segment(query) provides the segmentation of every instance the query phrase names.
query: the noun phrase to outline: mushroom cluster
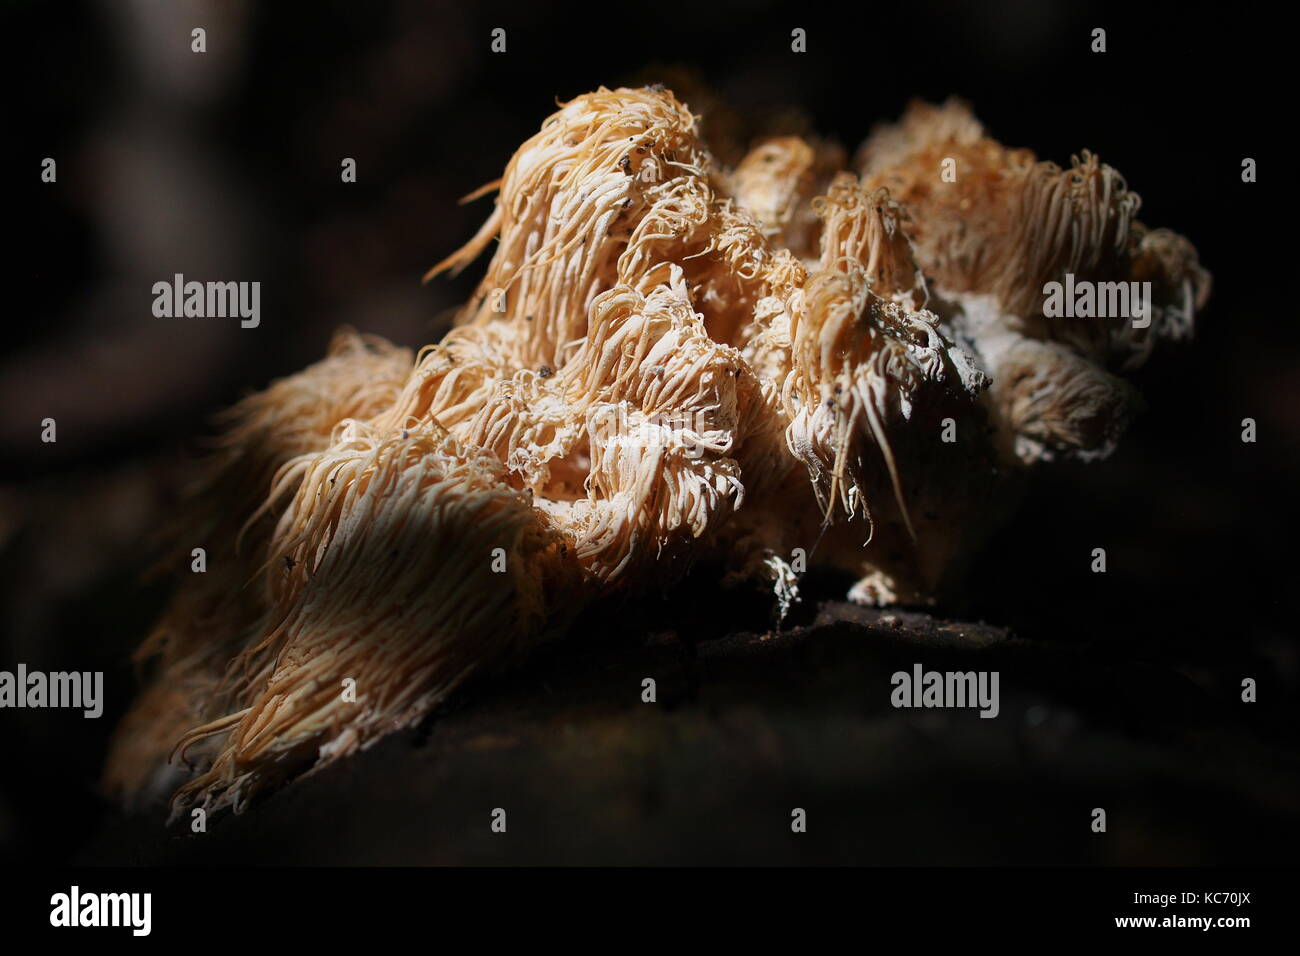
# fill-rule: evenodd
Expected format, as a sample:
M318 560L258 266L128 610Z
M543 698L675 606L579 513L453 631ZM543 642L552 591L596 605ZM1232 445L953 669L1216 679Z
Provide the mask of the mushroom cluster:
M763 581L784 608L806 563L852 571L852 599L873 604L926 601L941 593L1008 504L1019 475L1041 462L1106 456L1129 419L1137 396L1117 374L1143 362L1158 339L1188 337L1210 282L1185 238L1137 222L1139 201L1116 172L1086 152L1065 169L994 142L964 105L914 106L899 124L875 130L848 169L837 146L789 136L761 141L732 169L713 160L694 114L667 89L601 89L563 104L507 163L492 213L474 238L431 272L462 269L491 247L486 275L444 339L414 354L380 340L340 331L326 359L238 404L184 525L183 542L209 547L209 571L187 576L138 654L155 659L152 678L116 733L105 777L111 789L136 798L176 786L172 807L241 808L258 790L340 758L422 718L468 678L507 666L564 626L583 605L617 590L670 585L692 559L709 556L729 568L729 579ZM1141 322L1046 315L1044 286L1067 276L1077 282L1140 282L1151 293Z

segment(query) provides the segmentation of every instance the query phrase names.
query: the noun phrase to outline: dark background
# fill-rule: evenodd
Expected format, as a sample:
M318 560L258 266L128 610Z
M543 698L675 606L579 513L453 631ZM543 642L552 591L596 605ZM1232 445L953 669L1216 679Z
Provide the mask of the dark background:
M1218 862L1289 861L1300 846L1296 698L1300 669L1293 610L1300 354L1288 292L1293 260L1286 32L1259 7L1099 6L1023 0L1007 3L858 5L822 12L807 4L713 3L670 9L611 3L582 10L527 3L9 3L3 14L11 130L5 149L10 299L0 378L0 668L106 670L107 707L99 722L62 712L0 711L0 855L114 862L259 858L317 861ZM679 602L622 604L585 617L571 644L425 730L419 775L404 740L384 744L352 766L281 795L201 845L162 833L158 819L121 821L95 790L106 738L132 693L127 657L165 600L166 581L145 580L153 531L168 512L213 411L322 356L333 328L346 323L414 347L436 340L482 271L421 285L422 273L474 234L491 200L460 206L455 200L493 178L560 100L594 88L661 79L739 141L772 129L815 132L855 148L874 123L895 118L912 98L966 97L995 138L1061 162L1087 147L1118 168L1144 200L1140 219L1191 237L1215 285L1191 346L1161 349L1134 380L1150 405L1109 462L1043 471L1018 515L988 548L958 602L893 629L834 603L841 581L815 581L792 635L754 650L763 626L748 601L717 597L706 576ZM935 635L952 619L990 621L988 665L1005 668L1003 718L935 728L884 707L888 672L926 650L929 667L973 659ZM173 275L262 281L262 324L153 318L151 285ZM581 828L563 828L575 807L533 803L546 839L506 852L462 836L501 787L568 789L575 779ZM610 701L615 674L634 682L656 660L671 670L668 725L641 742L637 714ZM794 849L745 829L799 804L821 805L839 829ZM331 855L312 837L294 823L332 808L352 821ZM1086 812L1095 805L1127 808L1111 842L1089 839ZM573 729L605 743L561 753ZM1259 680L1259 703L1238 702L1243 676ZM700 819L703 806L732 817L723 833ZM512 739L476 763L482 734ZM58 159L58 184L39 182L42 157ZM338 181L343 156L357 158L359 183ZM1090 574L1089 553L1106 547L1109 573ZM208 53L189 53L192 27L206 27ZM39 442L42 418L58 420L58 444ZM791 28L808 30L808 53L790 53ZM489 53L489 32L507 29L508 53ZM1244 156L1258 160L1260 182L1240 182ZM1092 27L1107 29L1107 53L1089 52ZM1242 418L1258 420L1258 443L1240 442Z

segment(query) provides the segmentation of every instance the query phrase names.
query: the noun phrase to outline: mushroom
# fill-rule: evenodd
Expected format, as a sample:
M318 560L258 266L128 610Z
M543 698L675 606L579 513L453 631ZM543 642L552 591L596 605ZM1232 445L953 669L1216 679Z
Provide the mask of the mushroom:
M764 581L782 616L799 593L792 555L856 573L851 599L878 604L932 601L1010 504L1021 469L1058 458L1100 458L1113 448L1137 398L1117 374L1145 360L1157 340L1186 338L1210 286L1188 241L1137 222L1138 200L1115 171L1085 153L1068 171L992 141L964 105L914 106L900 124L875 131L848 172L839 148L790 137L762 142L732 170L720 168L701 139L696 118L668 89L601 89L563 104L507 163L491 215L471 241L430 271L462 270L491 246L487 272L445 339L416 354L343 332L324 361L240 403L186 521L184 540L214 541L222 560L182 585L139 656L158 658L157 675L117 731L105 778L118 793L147 795L176 781L163 770L172 751L194 764L172 806L243 807L258 790L329 764L421 719L467 680L514 664L590 602L617 591L670 585L691 557L717 557L734 580ZM1151 322L1143 328L1045 315L1044 285L1063 277L1152 283Z

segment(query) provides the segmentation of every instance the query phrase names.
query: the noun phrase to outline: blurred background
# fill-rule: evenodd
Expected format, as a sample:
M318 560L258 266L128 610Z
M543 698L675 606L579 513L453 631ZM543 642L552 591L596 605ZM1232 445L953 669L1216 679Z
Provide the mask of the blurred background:
M415 347L437 340L482 271L421 283L423 272L471 237L492 201L456 201L493 178L560 101L597 87L664 81L701 114L722 155L767 132L818 133L854 149L875 123L895 118L912 98L966 97L995 138L1062 163L1085 147L1119 169L1143 199L1141 220L1191 237L1215 285L1191 346L1161 349L1134 380L1150 405L1109 462L1045 471L943 618L989 622L1023 677L1019 709L956 749L990 754L979 777L949 749L909 761L860 761L854 733L912 733L911 717L864 705L862 687L824 686L828 664L865 676L915 654L870 616L829 605L843 582L815 582L800 620L809 642L755 664L728 633L751 624L743 607L701 613L622 605L606 645L574 637L591 681L670 642L686 645L680 719L730 755L726 777L693 804L723 806L755 780L801 782L836 805L898 810L899 792L916 818L887 848L870 831L799 859L868 862L1241 862L1293 858L1297 840L1297 695L1300 665L1292 598L1300 442L1300 351L1285 292L1294 240L1282 154L1278 31L1260 18L1190 4L1090 6L1053 0L843 7L721 2L668 10L621 3L570 9L535 3L379 2L291 4L142 0L50 3L11 2L3 7L13 131L5 151L7 206L18 215L5 270L14 288L0 365L0 668L105 670L108 701L98 722L60 711L0 711L0 855L114 862L202 859L202 852L117 815L96 790L105 741L133 691L129 656L166 599L167 580L148 577L153 541L222 406L321 357L334 329L344 324ZM675 829L673 801L619 800L711 764L680 741L663 743L659 768L595 791L610 835L627 835L629 860L747 860L736 842ZM261 325L153 317L151 285L175 274L262 282ZM283 801L277 839L286 860L396 862L493 859L409 823L404 840L362 840L326 859L301 852L289 829L301 796ZM1045 838L1073 787L1096 777L1134 809L1126 839L1107 846ZM538 703L539 737L505 748L494 774L575 721L608 729L627 717L549 712ZM593 837L537 845L536 861L604 859ZM962 825L956 795L976 789L998 822L993 831ZM766 732L803 758L754 766L742 756ZM370 780L401 783L401 751L383 747L367 756ZM1055 755L1048 771L997 735L1025 732ZM727 715L759 699L784 713L763 729ZM510 686L492 692L483 714L511 723ZM569 672L563 663L543 661L515 694ZM755 861L790 859L788 849L748 841ZM593 773L590 753L551 768L551 773ZM728 688L700 710L702 674ZM934 641L934 620L906 618L918 641ZM1240 680L1258 679L1259 703L1239 704ZM845 732L810 740L791 729L812 724ZM1087 555L1107 548L1108 574L1090 574ZM807 54L790 53L792 28L807 29ZM339 182L342 158L356 158L358 182ZM1242 158L1257 159L1259 183L1241 182ZM1258 443L1241 443L1242 418L1258 421ZM44 157L57 159L57 184L39 181ZM1092 28L1107 29L1107 52L1090 53ZM45 417L57 419L57 444L39 441ZM192 28L206 29L206 54L190 52ZM506 29L507 53L489 51L494 27ZM316 808L330 803L327 780L313 782ZM253 853L233 835L228 858ZM443 766L457 767L453 731Z

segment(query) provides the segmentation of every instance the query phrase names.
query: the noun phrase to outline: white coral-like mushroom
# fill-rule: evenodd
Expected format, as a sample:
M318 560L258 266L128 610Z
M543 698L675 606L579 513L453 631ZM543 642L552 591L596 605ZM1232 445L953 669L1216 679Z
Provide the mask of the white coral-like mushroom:
M663 89L602 89L564 104L507 164L493 211L475 238L433 270L462 269L497 241L484 278L450 333L417 355L345 333L325 361L240 404L191 521L220 548L220 571L185 582L140 655L159 657L156 677L118 730L105 779L117 791L141 794L166 783L160 770L174 749L198 770L176 793L175 805L241 806L262 787L335 760L423 717L470 677L512 664L589 601L618 590L671 582L691 556L722 557L731 574L772 583L783 614L799 591L788 557L799 547L814 561L857 573L852 599L874 603L931 599L1000 513L1007 468L1063 456L1100 457L1112 448L1130 413L1133 393L1113 372L1144 360L1158 338L1186 338L1210 284L1187 240L1137 223L1138 201L1116 173L1087 153L1067 171L993 142L963 106L914 107L899 125L877 131L859 153L860 176L838 169L839 149L790 137L762 142L731 171L714 163L690 111ZM1057 320L1043 314L1043 285L1069 271L1085 278L1153 282L1153 321L1146 329ZM954 183L938 175L945 157L962 170ZM957 429L962 441L941 442L941 429Z

